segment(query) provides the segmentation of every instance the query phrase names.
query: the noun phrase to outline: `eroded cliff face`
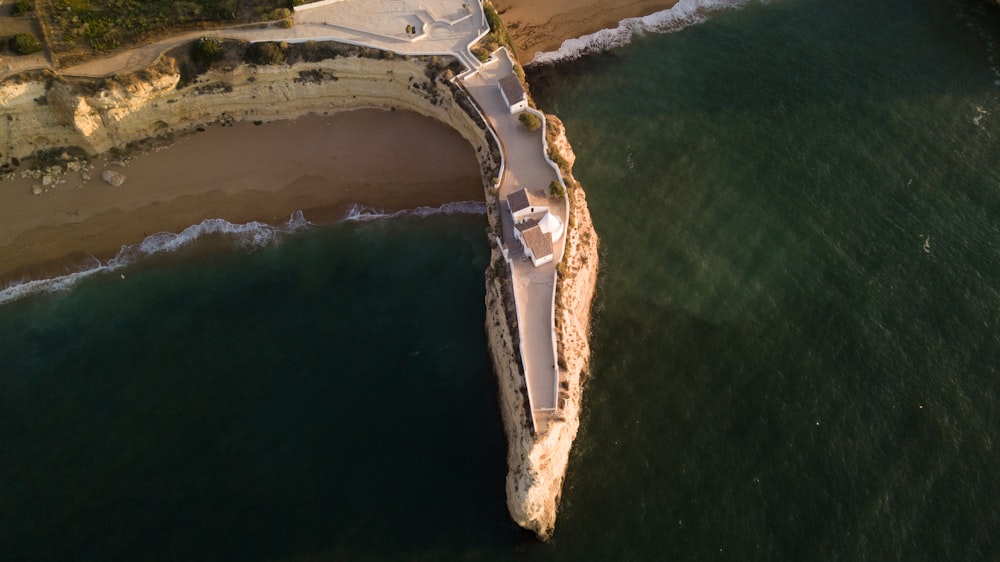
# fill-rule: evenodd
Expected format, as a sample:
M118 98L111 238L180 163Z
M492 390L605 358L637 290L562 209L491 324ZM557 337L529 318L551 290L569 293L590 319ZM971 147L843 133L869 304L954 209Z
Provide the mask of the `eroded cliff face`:
M49 78L46 82L9 83L0 84L0 164L27 157L37 151L77 145L92 155L136 141L190 129L212 122L234 120L277 120L294 118L301 115L371 107L410 110L439 120L455 129L474 146L484 167L492 159L485 130L458 104L454 88L443 76L431 77L426 60L378 59L359 57L341 57L318 62L268 66L242 65L222 71L210 71L180 88L181 74L171 58L163 61L154 68L126 79L88 82Z
M504 304L512 302L510 295L510 278L498 249L494 247L486 277L487 329L490 349L499 386L499 399L508 445L508 470L506 485L508 509L515 522L546 541L552 535L572 445L578 430L584 377L589 365L590 351L588 339L591 308L598 274L598 239L591 220L583 188L575 187L567 192L571 207L570 229L557 287L556 304L556 329L560 366L559 410L549 420L546 432L536 435L532 429L525 399L524 378L516 343L516 328L511 321L512 309ZM553 145L569 163L575 159L560 123L558 138ZM568 184L577 185L571 175Z

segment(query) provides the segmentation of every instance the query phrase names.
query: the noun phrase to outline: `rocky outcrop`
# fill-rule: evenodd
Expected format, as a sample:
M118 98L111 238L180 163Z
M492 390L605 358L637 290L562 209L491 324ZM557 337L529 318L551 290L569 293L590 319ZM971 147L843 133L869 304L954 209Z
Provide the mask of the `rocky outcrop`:
M588 369L590 353L588 338L591 306L595 290L598 268L598 239L591 220L584 191L570 174L566 182L572 186L567 194L571 209L566 250L559 269L556 299L556 331L560 365L560 390L558 411L548 420L546 431L537 435L533 431L525 397L525 380L516 342L517 333L512 306L510 276L498 248L493 248L491 265L486 274L487 331L493 366L498 378L500 407L508 443L508 469L506 488L508 509L515 522L546 541L552 535L572 444L578 431L584 375ZM561 126L553 146L570 165L575 158Z
M104 170L102 173L102 179L114 187L121 187L125 182L126 177L123 173L116 170Z

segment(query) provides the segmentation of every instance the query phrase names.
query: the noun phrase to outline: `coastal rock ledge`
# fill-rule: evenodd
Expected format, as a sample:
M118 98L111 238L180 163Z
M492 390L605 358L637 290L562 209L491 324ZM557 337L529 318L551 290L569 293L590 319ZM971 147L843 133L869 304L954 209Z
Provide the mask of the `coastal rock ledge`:
M503 259L498 248L492 250L491 265L486 274L487 333L494 370L498 378L500 407L508 445L508 471L506 479L506 499L511 517L518 525L533 532L542 540L548 540L553 533L571 448L579 427L584 374L589 368L590 349L589 344L590 314L598 273L598 239L592 223L584 192L568 169L564 169L571 212L566 250L559 268L556 295L556 335L559 360L559 391L558 410L548 419L547 430L536 435L532 427L523 370L518 348L509 276L503 268ZM560 121L549 115L547 121L556 134L551 146L571 167L575 158Z

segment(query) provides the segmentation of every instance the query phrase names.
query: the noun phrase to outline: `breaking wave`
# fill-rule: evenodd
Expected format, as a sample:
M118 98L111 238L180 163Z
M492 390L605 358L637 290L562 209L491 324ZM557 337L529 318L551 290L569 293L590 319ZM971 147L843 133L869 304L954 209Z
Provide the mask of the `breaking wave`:
M557 51L537 53L530 64L542 64L574 59L624 45L630 42L633 37L647 33L676 31L705 21L711 12L743 6L753 0L679 0L673 7L647 16L622 20L617 27L603 30L577 38L564 41Z
M487 210L484 202L467 201L447 203L439 207L421 207L388 213L367 206L355 205L349 208L343 219L345 221L356 221L361 222L396 218L406 216L424 217L436 215L454 215L458 214L481 215L486 214Z
M161 253L175 251L190 244L203 236L216 234L231 237L239 247L248 248L261 247L272 243L279 234L303 229L310 225L301 211L295 211L285 225L273 226L254 221L243 224L235 224L223 219L207 219L176 234L163 232L150 235L137 245L123 245L117 255L104 263L96 258L76 272L51 278L16 282L0 290L0 305L40 292L55 292L69 289L78 282L97 273L114 271L125 267L141 258Z
M99 273L119 270L145 257L178 250L207 235L222 235L232 240L237 247L249 249L267 246L275 241L281 234L305 229L312 224L304 218L302 211L295 211L284 225L274 226L255 221L242 224L235 224L223 219L207 219L178 233L161 232L147 236L142 242L134 245L123 245L117 255L106 262L92 257L92 262L84 264L78 271L50 278L15 282L0 290L0 306L35 293L64 291L69 289L82 280ZM421 207L389 213L362 206L352 206L342 220L346 221L371 221L407 216L425 217L434 215L475 214L486 214L486 205L482 202L455 202L436 207Z

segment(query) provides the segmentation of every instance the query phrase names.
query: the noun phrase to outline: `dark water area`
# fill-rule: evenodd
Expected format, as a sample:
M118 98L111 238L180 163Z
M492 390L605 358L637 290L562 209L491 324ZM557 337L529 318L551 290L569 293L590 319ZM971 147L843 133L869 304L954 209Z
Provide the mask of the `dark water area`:
M502 547L518 536L504 508L505 448L483 329L485 315L482 276L489 256L480 216L451 216L342 225L283 236L279 243L254 251L207 251L225 241L211 240L177 254L152 258L124 270L84 281L69 293L31 298L6 305L0 323L0 560L225 560L387 559L401 551L430 559L458 557L487 545Z
M0 560L915 560L996 560L1000 554L1000 483L995 476L1000 432L1000 75L1000 13L971 0L775 0L711 14L705 22L667 34L647 35L607 53L528 71L535 100L565 121L602 245L602 270L593 325L593 367L554 540L539 545L509 523L504 502L505 446L484 334L483 273L489 256L482 215L408 217L307 229L255 250L228 249L225 237L92 276L67 292L32 297L0 306Z
M586 187L603 248L592 379L558 537L575 551L644 560L661 552L677 559L996 559L1000 532L1000 488L995 477L1000 349L1000 207L997 46L1000 19L970 2L796 2L770 2L716 15L708 22L669 35L641 37L625 49L528 73L537 101L563 118L578 156L576 173ZM592 542L594 513L615 513L603 522L604 540Z

